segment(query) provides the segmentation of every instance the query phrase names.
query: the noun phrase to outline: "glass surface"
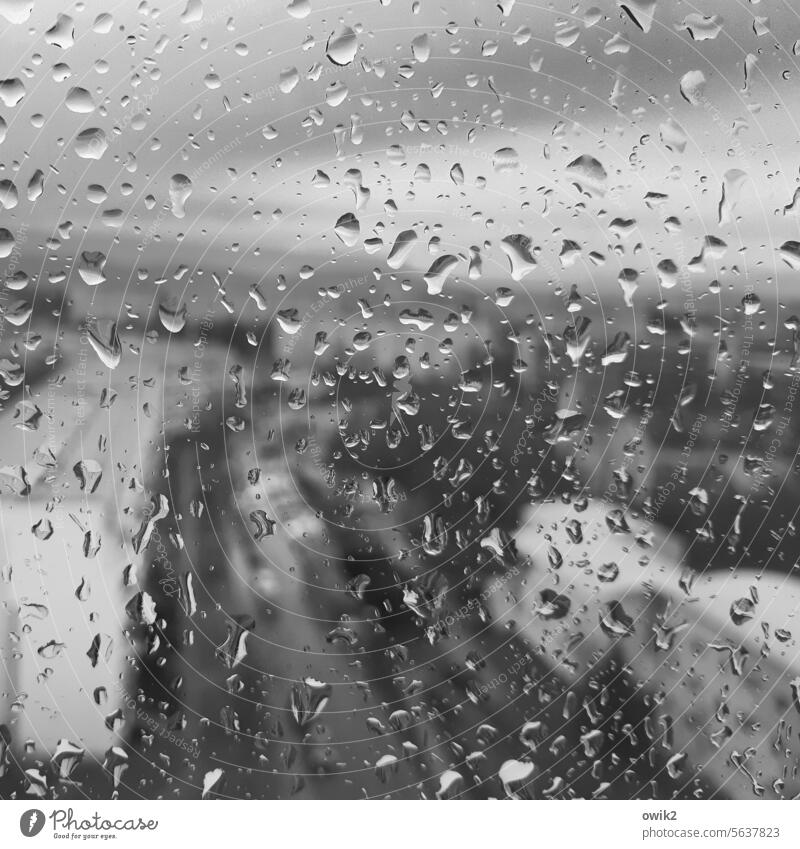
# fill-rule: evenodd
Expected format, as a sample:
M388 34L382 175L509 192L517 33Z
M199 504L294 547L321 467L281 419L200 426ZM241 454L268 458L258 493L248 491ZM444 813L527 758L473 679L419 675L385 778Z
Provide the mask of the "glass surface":
M797 798L798 778L800 487L800 172L798 166L800 8L788 2L389 0L336 4L313 0L257 0L115 3L0 0L0 543L0 798L101 799Z

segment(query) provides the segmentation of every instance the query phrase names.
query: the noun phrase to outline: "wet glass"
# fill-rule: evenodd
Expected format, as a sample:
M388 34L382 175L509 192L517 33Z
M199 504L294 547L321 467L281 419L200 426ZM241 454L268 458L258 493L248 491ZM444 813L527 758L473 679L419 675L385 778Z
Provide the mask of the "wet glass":
M313 0L101 4L0 0L0 283L0 798L39 799L571 799L797 799L800 575L798 421L800 414L800 174L797 160L800 11L789 3L644 0L569 2L378 0L339 5Z

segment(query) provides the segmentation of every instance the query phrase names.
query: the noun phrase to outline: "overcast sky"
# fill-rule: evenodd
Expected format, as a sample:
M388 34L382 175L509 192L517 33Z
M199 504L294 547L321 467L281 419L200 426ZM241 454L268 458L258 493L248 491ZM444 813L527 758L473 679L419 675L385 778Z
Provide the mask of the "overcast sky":
M764 281L779 268L775 247L797 236L797 218L783 213L797 185L797 59L792 49L800 27L790 3L633 3L645 33L616 2L531 4L480 2L362 2L334 5L311 1L305 17L280 2L72 4L38 0L25 21L25 3L5 2L2 40L7 78L22 80L25 96L13 107L17 89L9 85L0 111L8 127L1 150L3 178L15 181L21 201L3 214L8 230L24 227L15 262L32 277L66 271L68 281L45 284L81 304L91 297L106 310L168 297L197 298L196 313L217 291L210 272L226 277L228 298L237 311L247 303L247 288L260 278L265 292L274 292L278 273L292 286L305 265L316 274L295 298L301 307L318 288L381 268L397 233L415 226L421 238L403 271L422 273L432 261L424 243L438 235L442 251L465 255L471 245L493 244L484 256L487 286L503 282L508 261L497 245L502 236L521 231L542 249L539 280L563 274L558 258L563 239L575 240L584 250L568 277L586 286L614 279L622 266L649 273L664 256L685 263L698 253L705 234L722 237L730 248L718 262L721 277L733 264ZM565 167L581 155L596 157L608 174L604 195L582 196ZM107 253L106 283L92 292L75 273L74 259L86 250ZM355 31L355 57L343 68L325 56L328 37L345 24ZM731 169L741 170L739 204L726 224L717 221L723 178ZM79 132L101 128L109 144L100 159L80 159L75 150ZM181 219L170 208L170 177L188 175L193 185ZM333 225L346 211L358 215L361 237L353 247L341 244ZM343 175L360 168L371 199L358 211ZM619 240L607 227L618 216L636 220L620 256L608 252ZM497 173L491 155L506 146L518 153L519 167ZM44 173L44 193L29 203L25 188L37 168ZM65 221L73 224L56 253L41 246ZM190 270L156 290L154 283L183 264ZM602 270L585 261L591 250L609 257ZM348 135L354 115L364 131L359 145ZM681 231L669 234L662 224L669 215L680 219ZM430 183L413 179L420 162L430 166ZM330 178L330 184L310 189L317 168ZM648 191L668 196L660 205L644 203ZM90 183L104 187L108 195L88 199ZM681 79L690 73L690 98L681 97ZM384 242L372 254L364 240L379 236ZM463 185L449 176L456 162L463 172ZM346 132L339 156L334 138L338 128Z

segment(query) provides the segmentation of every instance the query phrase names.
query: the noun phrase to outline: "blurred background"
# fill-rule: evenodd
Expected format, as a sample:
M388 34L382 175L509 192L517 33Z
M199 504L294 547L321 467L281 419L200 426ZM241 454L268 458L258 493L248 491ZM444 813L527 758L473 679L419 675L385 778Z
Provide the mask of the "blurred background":
M491 2L363 1L339 7L313 0L115 4L0 1L6 80L0 80L0 312L0 535L0 796L54 798L793 798L798 796L797 530L798 242L797 12L788 2Z

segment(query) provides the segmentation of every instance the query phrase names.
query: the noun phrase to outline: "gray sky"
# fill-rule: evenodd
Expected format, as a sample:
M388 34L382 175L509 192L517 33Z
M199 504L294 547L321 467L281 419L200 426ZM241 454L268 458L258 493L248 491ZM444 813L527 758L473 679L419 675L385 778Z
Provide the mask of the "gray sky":
M8 79L20 78L26 94L17 105L0 108L8 126L1 149L4 179L14 180L21 201L3 214L9 230L23 228L14 266L45 282L36 296L58 299L64 294L80 309L93 297L92 309L115 313L125 301L142 307L171 297L190 302L190 313L201 314L217 291L211 272L226 279L227 299L236 313L248 304L247 287L259 279L265 294L273 294L279 273L293 286L306 265L316 270L285 302L302 308L317 297L316 289L381 268L397 232L422 224L419 241L404 270L417 279L436 258L424 249L433 235L446 253L463 254L486 241L485 280L488 288L508 282L506 259L497 243L509 233L523 232L542 250L535 281L578 282L582 291L614 280L620 269L632 266L653 282L655 264L666 256L681 264L696 256L706 233L725 239L730 248L711 271L739 287L742 277L729 276L734 264L770 289L768 281L780 269L775 248L797 234L797 218L774 213L790 202L797 183L795 13L787 3L656 3L650 32L642 32L616 4L515 4L506 18L492 2L310 4L310 14L291 17L284 2L61 5L37 1L28 20L3 27ZM581 197L565 167L582 154L596 157L609 175L604 197ZM344 23L356 32L356 58L346 68L333 64L324 54L329 35ZM732 220L720 226L717 216L724 173L740 168L746 175ZM91 291L75 273L75 260L84 251L103 251L108 282ZM100 127L109 141L101 159L81 159L75 153L76 136ZM692 40L684 24L688 16L721 14L719 33L702 41ZM192 180L183 219L170 211L170 178L179 173ZM360 218L360 241L348 248L334 234L335 220L346 211ZM372 196L356 213L352 189L343 184L345 171L358 167ZM499 174L492 167L493 151L513 147L521 167ZM706 82L690 104L680 94L681 77L700 71ZM96 107L91 113L70 111L67 92L84 87ZM338 157L334 136L337 127L349 131L353 115L364 126L360 145L348 136ZM584 248L575 265L564 271L558 260L563 238ZM44 173L44 193L30 203L24 189L37 168ZM607 227L615 217L637 222L631 234L620 241ZM42 248L57 225L72 222L57 251ZM300 78L289 94L281 91L281 74L295 68ZM87 199L89 184L103 185L108 197L96 204ZM326 102L326 89L347 86L341 104ZM667 196L662 204L649 209L643 200L648 191ZM309 188L317 168L330 177L329 186ZM670 235L662 222L670 215L680 219L681 231ZM380 236L384 243L374 254L364 250L364 239ZM421 182L413 174L422 161L431 171L431 182ZM748 53L757 58L744 91L744 69ZM599 268L585 260L591 250L607 256ZM462 186L449 177L457 162L465 174ZM401 159L386 155L390 144L404 147ZM72 17L47 36L60 12ZM66 282L48 283L48 274L67 272ZM688 18L694 33L715 31ZM171 279L179 265L189 268L180 280ZM262 129L275 127L277 138L265 139Z

